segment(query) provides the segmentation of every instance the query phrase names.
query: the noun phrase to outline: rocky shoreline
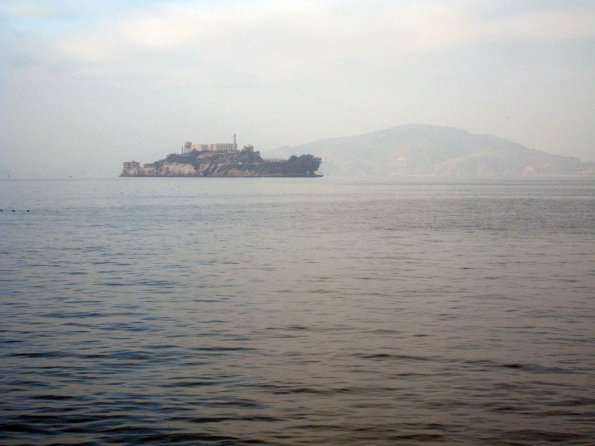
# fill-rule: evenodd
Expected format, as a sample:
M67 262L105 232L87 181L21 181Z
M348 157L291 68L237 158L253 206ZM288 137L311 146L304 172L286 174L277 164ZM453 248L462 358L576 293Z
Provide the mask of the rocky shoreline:
M146 164L141 167L139 163L126 163L124 168L120 175L122 177L318 177L322 176L317 172L322 159L310 155L292 156L286 160L266 160L261 157L259 152L245 151L219 152L208 152L192 151L184 154L172 154L165 158L150 164Z

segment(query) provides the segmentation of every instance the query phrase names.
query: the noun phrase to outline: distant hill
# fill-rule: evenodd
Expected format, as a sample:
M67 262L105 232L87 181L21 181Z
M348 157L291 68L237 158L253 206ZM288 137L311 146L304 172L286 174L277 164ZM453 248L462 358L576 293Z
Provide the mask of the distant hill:
M438 126L411 124L356 136L325 139L298 146L277 148L267 154L278 157L294 154L309 153L322 158L321 172L330 175L378 175L383 176L416 175L460 176L475 177L505 177L551 175L576 175L595 174L595 163L583 162L576 158L560 156L528 148L522 145L494 136L473 134L460 129Z

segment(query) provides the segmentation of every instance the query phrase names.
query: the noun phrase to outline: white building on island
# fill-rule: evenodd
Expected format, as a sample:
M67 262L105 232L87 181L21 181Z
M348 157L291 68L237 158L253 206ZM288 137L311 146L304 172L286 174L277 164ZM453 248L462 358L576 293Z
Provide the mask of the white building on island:
M186 142L183 147L183 154L191 151L206 152L233 152L238 150L237 147L236 135L234 133L233 139L233 143L198 143Z
M139 169L141 166L140 162L134 161L131 161L127 162L123 162L123 169L126 170Z

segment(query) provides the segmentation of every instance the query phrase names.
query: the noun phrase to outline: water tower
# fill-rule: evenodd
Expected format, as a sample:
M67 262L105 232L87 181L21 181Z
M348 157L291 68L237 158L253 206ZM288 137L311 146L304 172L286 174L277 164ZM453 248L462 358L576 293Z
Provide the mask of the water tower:
M183 153L186 153L190 151L192 146L192 142L188 141L184 143L183 149Z

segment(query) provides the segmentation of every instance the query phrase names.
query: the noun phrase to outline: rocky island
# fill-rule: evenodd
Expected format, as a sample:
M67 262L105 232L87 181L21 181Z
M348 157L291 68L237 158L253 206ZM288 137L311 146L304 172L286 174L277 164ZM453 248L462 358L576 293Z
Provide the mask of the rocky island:
M253 145L244 146L243 150L238 150L234 134L234 143L214 144L194 144L187 142L184 146L181 153L174 153L161 160L141 166L139 162L133 161L124 163L122 172L119 176L126 177L318 177L322 176L317 172L322 159L308 154L299 156L292 155L287 160L277 160L263 159L258 151L254 151Z

